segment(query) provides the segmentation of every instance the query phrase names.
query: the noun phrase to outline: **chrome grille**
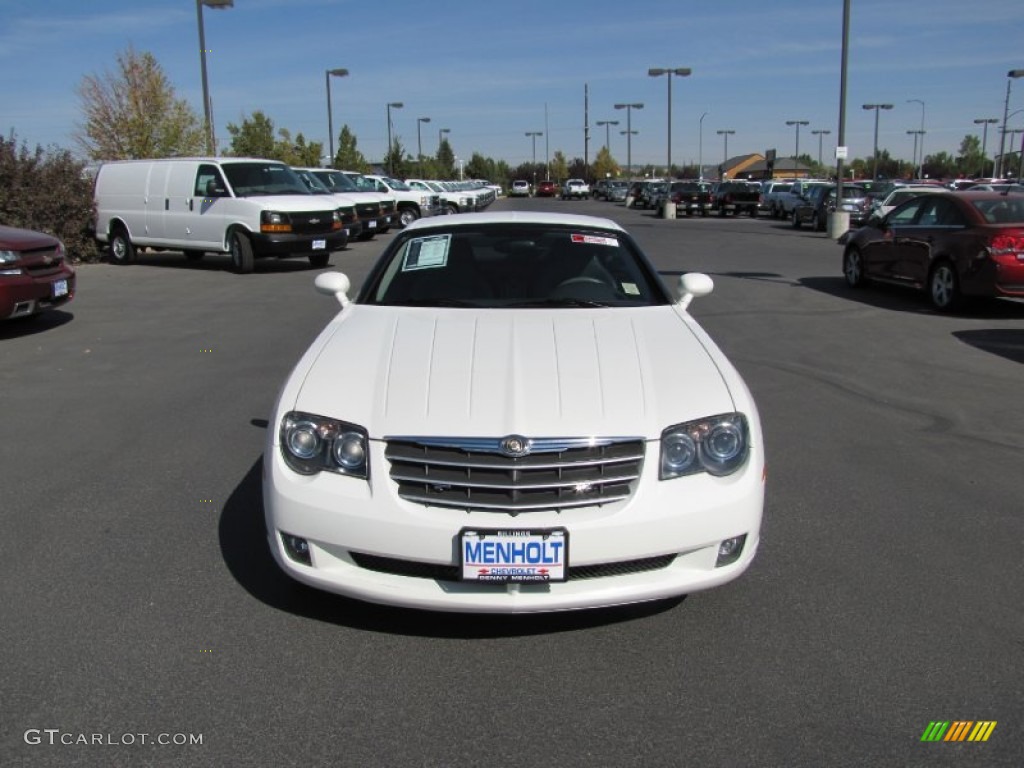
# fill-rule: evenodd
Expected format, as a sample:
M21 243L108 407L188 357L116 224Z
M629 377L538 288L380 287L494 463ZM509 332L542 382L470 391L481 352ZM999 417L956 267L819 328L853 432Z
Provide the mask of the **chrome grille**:
M639 438L592 439L588 438L546 438L529 440L529 455L517 457L502 455L502 438L457 439L392 437L387 440L386 457L390 463L390 478L398 484L398 495L406 500L426 505L472 510L488 510L512 513L602 505L628 498L641 474L644 455L644 441Z

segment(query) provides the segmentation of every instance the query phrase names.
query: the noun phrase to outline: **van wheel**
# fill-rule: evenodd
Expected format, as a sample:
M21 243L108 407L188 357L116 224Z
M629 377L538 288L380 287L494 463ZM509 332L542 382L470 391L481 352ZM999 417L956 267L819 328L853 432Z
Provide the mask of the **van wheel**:
M402 227L408 226L419 218L419 213L414 207L406 207L401 210L399 216L400 223Z
M230 252L233 270L239 274L247 274L252 272L254 267L254 256L251 242L247 235L238 231L231 233L230 242Z
M190 250L184 250L183 253L187 260L192 262L198 261L202 259L204 255L204 251Z
M119 227L112 232L109 245L112 262L116 264L128 264L133 263L136 259L136 250L130 239L128 234L123 228Z
M330 252L322 252L310 253L308 257L311 267L320 269L327 266L329 262Z

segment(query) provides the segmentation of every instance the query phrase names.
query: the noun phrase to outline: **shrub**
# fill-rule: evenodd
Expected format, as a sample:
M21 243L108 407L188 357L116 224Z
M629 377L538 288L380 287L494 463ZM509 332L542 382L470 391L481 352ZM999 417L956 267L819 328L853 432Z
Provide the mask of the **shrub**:
M98 260L100 253L93 233L94 221L93 179L85 173L85 164L75 159L69 151L53 147L45 150L40 145L32 152L23 144L19 146L13 135L9 138L0 138L0 224L45 232L60 238L65 245L70 260L77 262Z

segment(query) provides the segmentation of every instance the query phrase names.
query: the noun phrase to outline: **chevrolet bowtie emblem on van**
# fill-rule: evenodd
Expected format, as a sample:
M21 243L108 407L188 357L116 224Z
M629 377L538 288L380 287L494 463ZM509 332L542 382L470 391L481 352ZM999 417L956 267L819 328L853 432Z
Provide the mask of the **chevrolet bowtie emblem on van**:
M318 224L320 223L320 219L318 218L310 218L309 221L310 224Z
M514 435L503 438L500 443L500 449L502 454L509 457L516 458L524 457L530 453L530 441L526 438Z
M42 260L45 265L51 265L54 260L53 256L47 253L42 256Z

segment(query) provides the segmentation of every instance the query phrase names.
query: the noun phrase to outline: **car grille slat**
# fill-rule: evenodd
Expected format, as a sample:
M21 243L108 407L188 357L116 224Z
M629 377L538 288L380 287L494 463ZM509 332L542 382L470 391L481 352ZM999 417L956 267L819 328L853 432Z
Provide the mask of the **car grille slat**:
M503 511L514 514L525 511L553 510L606 504L628 499L641 474L644 455L644 441L637 438L608 439L599 441L584 439L541 439L531 441L531 454L519 458L500 454L500 440L466 439L391 438L387 441L386 457L390 463L390 477L398 486L399 496L405 500L426 505L471 510Z

